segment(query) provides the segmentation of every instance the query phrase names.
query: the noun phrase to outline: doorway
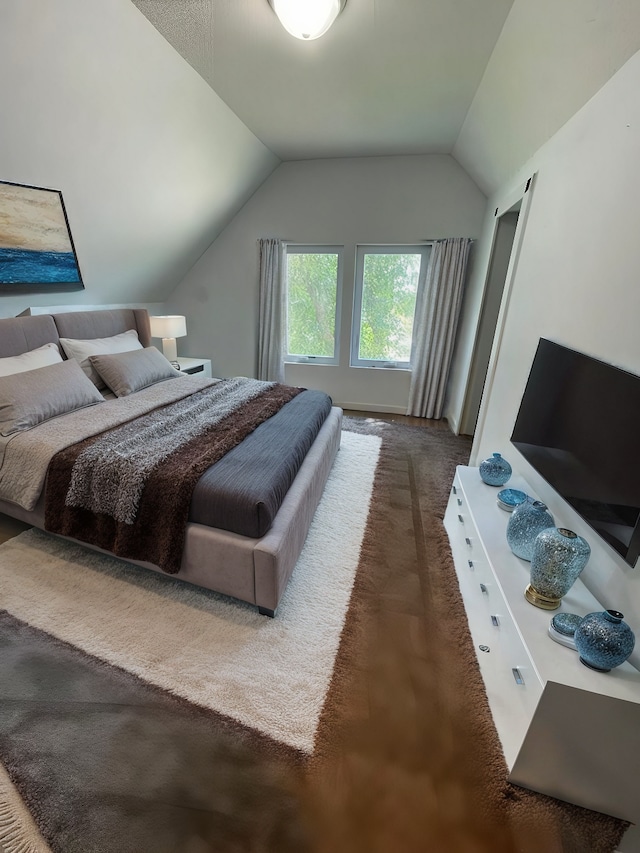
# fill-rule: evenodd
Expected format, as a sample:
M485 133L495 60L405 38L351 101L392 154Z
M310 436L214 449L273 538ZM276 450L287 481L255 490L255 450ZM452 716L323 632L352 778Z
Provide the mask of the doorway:
M466 435L474 435L487 374L492 347L509 266L513 249L522 200L520 199L497 219L492 250L488 267L486 283L476 335L476 339L461 421L460 432Z

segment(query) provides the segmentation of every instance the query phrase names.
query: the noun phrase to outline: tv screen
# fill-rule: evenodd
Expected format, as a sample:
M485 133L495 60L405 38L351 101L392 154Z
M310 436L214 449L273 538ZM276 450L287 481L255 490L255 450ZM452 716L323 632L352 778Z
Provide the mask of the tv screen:
M579 514L603 538L633 567L640 553L640 377L611 365L545 339L540 339L523 396L511 438L512 443L532 466Z

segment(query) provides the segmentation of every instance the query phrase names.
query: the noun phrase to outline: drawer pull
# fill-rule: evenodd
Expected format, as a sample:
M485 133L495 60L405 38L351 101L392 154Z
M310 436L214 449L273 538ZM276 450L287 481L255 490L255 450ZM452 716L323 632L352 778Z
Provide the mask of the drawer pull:
M516 684L524 686L525 682L521 672L517 667L512 668L512 673L516 682Z
M496 615L491 614L491 621L493 626L498 628L500 624L499 617Z
M462 515L460 514L458 514L458 519L460 523L464 524L464 519Z
M463 503L461 499L459 498L458 497L457 502L458 506L462 506Z
M479 650L485 653L489 653L490 651L490 647L486 645L482 644L478 646Z
M457 495L457 488L454 484L452 487L452 491L454 495Z
M475 567L474 568L474 564L472 560L468 560L468 565L469 569L473 571Z
M481 592L484 594L488 594L488 590L485 584L483 583L481 583L479 584Z
M471 544L471 540L469 537L465 537L465 541L468 546L471 547L472 543Z

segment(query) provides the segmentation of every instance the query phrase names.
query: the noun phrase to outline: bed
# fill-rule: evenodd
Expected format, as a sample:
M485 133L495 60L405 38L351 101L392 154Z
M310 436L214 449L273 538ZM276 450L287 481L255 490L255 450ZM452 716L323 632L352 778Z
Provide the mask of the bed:
M202 409L207 398L221 395L222 384L236 382L233 392L260 398L263 414L240 417L234 408L221 423L243 423L247 433L220 460L200 473L188 509L188 518L171 576L255 605L263 615L274 616L302 548L340 444L342 411L317 392L298 392L283 386L254 390L255 380L212 380L164 376L164 358L151 345L149 317L145 309L118 309L26 316L0 320L0 376L5 404L0 397L0 428L6 421L13 426L0 429L4 437L0 443L0 512L40 528L122 556L94 533L87 540L77 533L85 509L63 509L57 479L73 466L65 458L87 443L80 456L98 455L97 446L106 441L102 456L115 453L109 443L118 430L147 428L154 417L167 432L169 420L159 415L183 404ZM94 378L81 386L88 399L76 410L49 416L33 415L33 422L15 424L17 405L6 405L8 397L19 401L25 376L45 383L39 407L46 409L50 388L72 376L74 390L82 352L72 350L76 343L120 340L135 337L137 350L118 350L83 361L85 381L88 361ZM281 459L289 481L278 483L282 496L256 501L265 517L253 515L235 528L226 522L233 499L217 499L218 514L209 515L212 491L223 470L225 483L241 479L234 466L241 460L245 479L254 471L253 454L260 453L260 444L271 447L274 465ZM2 377L2 359L17 357L31 360L33 352L62 362L8 378ZM296 464L278 450L277 441L287 417L298 446ZM160 370L161 381L119 391L129 383L127 369L135 362L138 372ZM147 536L147 551L123 557L129 562L161 573L165 551L157 563L149 559L155 543ZM42 472L38 472L39 447L53 441L54 453ZM150 480L144 492L155 497L173 489ZM12 467L21 473L18 496L4 484L11 481ZM94 367L110 382L97 392ZM189 423L178 408L176 424ZM195 431L189 446L201 448ZM281 445L295 444L282 434ZM202 467L209 457L203 455L197 463ZM59 522L66 513L73 519Z

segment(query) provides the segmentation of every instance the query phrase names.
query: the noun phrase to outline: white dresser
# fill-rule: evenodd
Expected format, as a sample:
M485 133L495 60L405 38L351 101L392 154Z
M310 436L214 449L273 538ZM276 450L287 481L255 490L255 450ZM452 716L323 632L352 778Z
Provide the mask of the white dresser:
M513 783L636 823L640 821L640 672L628 663L607 673L596 673L580 663L577 652L550 639L547 628L554 613L565 611L581 615L610 608L625 611L625 601L597 602L579 579L564 598L560 610L548 612L528 604L523 593L529 581L529 563L514 556L505 540L509 513L497 505L496 495L501 489L483 484L477 468L457 467L445 519L467 617L493 715ZM536 497L526 482L514 475L506 485ZM621 850L634 849L623 844Z

